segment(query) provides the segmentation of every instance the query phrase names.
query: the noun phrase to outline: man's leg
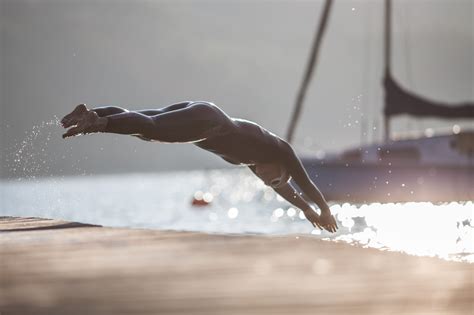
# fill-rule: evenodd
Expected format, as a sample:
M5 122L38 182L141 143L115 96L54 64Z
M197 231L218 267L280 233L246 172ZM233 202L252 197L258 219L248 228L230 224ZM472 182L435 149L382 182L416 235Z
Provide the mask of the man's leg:
M160 110L132 111L121 112L114 114L100 117L104 112L100 110L96 109L89 111L84 119L80 121L76 127L70 129L63 137L68 137L82 133L103 132L138 136L145 139L155 140L165 142L194 142L205 139L205 134L218 126L228 123L230 118L214 105L203 102L195 103L187 102L172 105ZM159 111L160 114L152 116L145 115L153 113L149 111Z
M194 142L205 139L207 132L223 124L228 123L229 118L219 109L214 105L202 102L202 103L175 104L160 110L160 114L149 116L144 114L150 114L149 110L143 111L122 113L105 117L108 121L104 132L133 135L138 135L142 138L164 142L168 142L172 143L177 142Z
M159 109L153 109L137 110L138 113L143 114L147 116L153 116L161 114L168 112L185 108L194 102L186 101L185 102L175 103Z
M67 128L77 124L84 116L89 111L85 104L80 104L69 114L64 117L61 121L63 127ZM135 111L147 116L152 116L184 108L191 104L193 102L187 101L173 104L159 109L151 109L141 110ZM97 107L90 110L97 113L99 117L104 117L121 113L128 112L130 111L121 107L111 106L107 106L103 107Z

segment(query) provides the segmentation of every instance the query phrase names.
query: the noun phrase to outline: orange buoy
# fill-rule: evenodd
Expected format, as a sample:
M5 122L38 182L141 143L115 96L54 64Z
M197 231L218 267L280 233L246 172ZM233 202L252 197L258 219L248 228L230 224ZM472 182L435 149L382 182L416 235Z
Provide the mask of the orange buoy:
M213 199L213 195L209 192L204 193L201 191L196 191L193 197L192 201L192 205L200 207L209 205L212 201Z

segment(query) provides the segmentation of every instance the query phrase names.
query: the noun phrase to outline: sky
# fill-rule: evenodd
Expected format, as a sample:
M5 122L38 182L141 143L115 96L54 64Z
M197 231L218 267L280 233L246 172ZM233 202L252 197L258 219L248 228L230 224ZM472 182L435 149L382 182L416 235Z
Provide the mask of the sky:
M147 172L227 167L226 162L192 145L148 143L128 136L98 134L63 140L61 127L45 123L69 113L80 102L92 107L110 105L133 109L156 108L184 100L204 100L214 102L231 116L255 121L280 136L285 136L324 1L144 1L0 0L0 122L2 177L18 177L27 174L44 176L131 172ZM319 58L295 136L294 145L298 152L339 151L365 143L382 140L381 116L383 105L382 77L383 67L383 1L356 0L335 0ZM397 81L409 90L438 101L461 102L474 100L473 82L474 64L473 0L393 0L393 36L392 69ZM441 131L451 129L454 123L465 129L473 126L473 122L466 120L449 121L400 117L393 120L393 133L399 133L430 128Z

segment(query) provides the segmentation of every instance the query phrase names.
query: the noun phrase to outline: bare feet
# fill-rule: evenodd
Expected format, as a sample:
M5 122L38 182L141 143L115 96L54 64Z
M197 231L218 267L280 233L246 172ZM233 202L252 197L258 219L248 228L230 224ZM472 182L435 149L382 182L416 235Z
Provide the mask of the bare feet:
M96 112L90 111L86 109L86 113L83 114L76 123L76 125L68 130L62 137L66 138L74 136L81 134L84 134L104 131L105 127L107 123L107 118L103 117L99 117Z
M85 104L80 104L76 106L76 107L72 112L64 117L61 121L61 123L64 128L68 128L77 124L83 117L88 111L88 110Z

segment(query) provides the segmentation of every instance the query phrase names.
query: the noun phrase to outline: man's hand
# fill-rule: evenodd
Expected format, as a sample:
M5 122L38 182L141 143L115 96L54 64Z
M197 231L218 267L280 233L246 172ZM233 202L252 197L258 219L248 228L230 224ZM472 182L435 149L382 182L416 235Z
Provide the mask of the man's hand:
M72 127L65 132L62 137L66 138L82 134L98 132L103 132L107 123L107 118L103 117L99 117L96 112L88 109L84 104L80 104L69 114L64 117L61 121L64 128Z
M336 232L336 231L338 227L334 217L331 215L330 211L323 211L321 215L317 214L312 208L305 210L304 213L305 217L312 223L314 227L318 227L319 229L324 230L323 229L333 233Z
M315 212L308 202L300 195L290 183L286 183L286 184L282 186L277 188L273 188L277 193L289 202L300 209L302 209L304 214L308 221L310 221L313 226L318 228L322 230L326 230L330 232L335 232L337 229L337 225L335 220L332 216L329 207L326 202L322 199L319 206L321 210L322 216ZM250 168L255 174L255 170L251 167Z
M85 104L78 104L73 111L64 117L62 118L61 123L64 128L68 128L78 124L80 120L82 120L89 110L87 108Z
M304 211L303 212L306 218L314 227L318 227L319 229L323 230L320 219L320 215L315 212L312 208L310 208Z
M336 231L338 227L336 221L334 217L329 210L325 211L322 211L321 215L319 217L319 224L325 229L330 232L336 232Z

